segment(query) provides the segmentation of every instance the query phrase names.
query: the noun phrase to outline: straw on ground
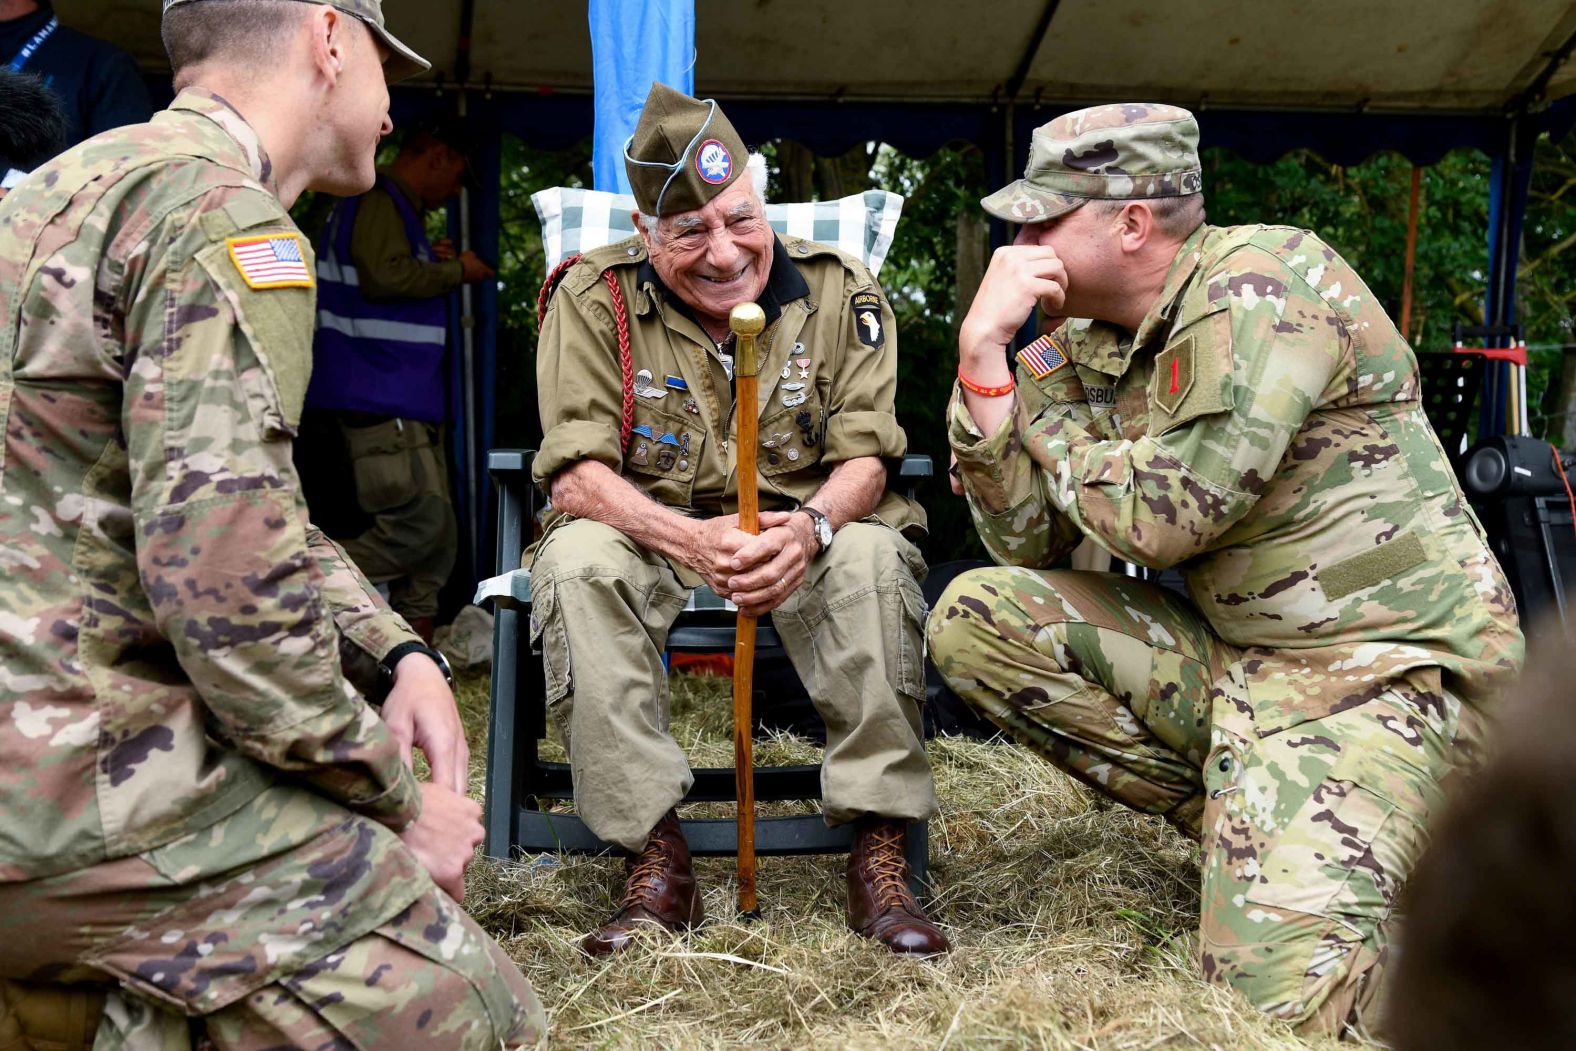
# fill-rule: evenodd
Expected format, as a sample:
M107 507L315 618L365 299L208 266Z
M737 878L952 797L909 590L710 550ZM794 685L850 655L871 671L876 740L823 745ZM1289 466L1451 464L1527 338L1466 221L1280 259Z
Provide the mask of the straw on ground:
M1287 1049L1313 1046L1197 976L1198 879L1188 843L1159 821L1109 804L1018 747L944 738L930 743L942 813L932 824L933 915L953 939L954 952L932 961L903 960L845 930L843 919L844 857L764 858L760 866L761 923L735 923L731 858L697 861L709 922L686 937L652 936L611 962L592 962L580 954L577 941L608 914L622 886L622 864L615 859L533 858L511 863L477 862L469 876L466 906L519 963L545 1002L552 1025L550 1046L568 1048L802 1048L904 1049L1037 1048L1137 1051L1150 1048ZM673 730L696 765L729 765L732 759L728 681L677 676L674 681ZM458 692L474 751L472 791L481 796L487 700L485 676L462 677ZM819 750L804 741L780 738L757 745L757 763L816 762Z

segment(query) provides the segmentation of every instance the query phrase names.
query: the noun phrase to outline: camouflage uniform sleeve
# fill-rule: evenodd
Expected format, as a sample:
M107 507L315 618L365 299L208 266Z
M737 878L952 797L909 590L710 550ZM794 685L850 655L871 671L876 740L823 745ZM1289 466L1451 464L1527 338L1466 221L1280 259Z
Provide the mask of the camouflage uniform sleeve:
M895 415L896 368L898 339L894 314L879 286L867 270L850 270L849 296L843 305L847 316L829 395L823 460L830 465L860 457L899 458L907 451L907 438ZM879 311L878 331L865 319L875 307Z
M445 295L462 283L463 268L458 259L446 261L423 261L415 258L403 221L394 203L386 192L375 188L362 197L352 233L351 254L356 267L361 290L372 300L425 299Z
M538 343L537 366L540 420L544 437L534 462L533 475L542 484L560 470L582 460L597 460L617 471L622 469L623 454L618 437L622 408L622 385L615 330L604 284L594 276L587 280L592 264L574 266L551 298ZM639 331L632 318L632 339L639 340Z
M1080 381L1069 367L1039 383L1021 366L1017 371L1015 409L989 437L980 430L964 402L960 385L956 384L948 411L949 443L955 455L975 528L993 559L1002 564L1046 569L1076 547L1082 536L1076 523L1058 510L1049 500L1044 473L1026 450L1021 436L1036 422L1074 412L1085 405Z
M1148 391L1149 427L1138 440L1100 440L1070 417L1040 418L1024 434L1024 444L1043 470L1048 501L1117 557L1157 569L1174 565L1206 550L1249 512L1307 417L1334 378L1349 337L1317 292L1269 254L1242 250L1225 259L1224 270L1208 277L1202 286L1220 291L1215 298L1180 311L1170 340L1156 357ZM1298 323L1282 324L1284 314Z
M323 577L323 595L338 628L342 671L362 696L371 695L380 685L379 662L401 644L422 641L402 618L393 611L338 544L316 527L308 525L307 543Z
M310 268L310 253L273 198L251 193L199 205L198 223L172 230L156 227L146 244L144 275L125 314L128 361L123 417L138 571L155 620L209 711L211 732L241 752L303 779L328 798L399 828L416 818L419 789L382 721L356 694L341 673L327 580L307 540L307 516L290 457L309 370L313 293L310 287L251 288L230 256L227 234L296 236Z

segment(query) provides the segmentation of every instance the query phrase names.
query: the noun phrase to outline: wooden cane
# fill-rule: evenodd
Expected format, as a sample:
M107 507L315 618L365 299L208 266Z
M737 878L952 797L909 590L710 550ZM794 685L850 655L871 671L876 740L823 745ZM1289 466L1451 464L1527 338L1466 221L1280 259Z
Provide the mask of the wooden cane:
M756 889L755 820L752 741L752 700L757 618L740 613L737 619L733 677L733 733L735 746L738 906L742 918L760 918ZM756 337L765 327L764 311L754 302L733 307L729 321L731 331L737 336L735 351L738 504L741 531L753 535L759 534L757 467L758 409L758 364L756 358Z

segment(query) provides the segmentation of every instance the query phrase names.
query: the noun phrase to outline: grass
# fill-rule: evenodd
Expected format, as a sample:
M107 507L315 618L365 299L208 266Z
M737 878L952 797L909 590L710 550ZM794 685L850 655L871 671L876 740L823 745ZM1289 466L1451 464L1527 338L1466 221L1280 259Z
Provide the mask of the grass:
M578 951L578 940L606 917L623 885L617 859L539 858L504 864L481 858L469 873L466 907L505 947L539 992L551 1019L550 1046L566 1048L801 1048L903 1049L1038 1048L1132 1051L1153 1048L1284 1049L1327 1046L1297 1039L1287 1028L1197 977L1198 878L1190 844L1158 820L1115 807L1020 748L949 738L929 744L942 810L931 831L932 873L938 891L930 911L953 941L953 952L932 962L901 959L847 931L843 921L843 857L763 858L759 866L763 921L745 926L733 921L733 862L724 858L697 860L709 922L684 938L655 934L611 962L591 962ZM727 680L675 678L673 732L697 766L732 763ZM472 790L481 797L487 697L485 676L464 675L457 690L473 748ZM781 738L757 744L758 763L819 761L819 749L805 742Z

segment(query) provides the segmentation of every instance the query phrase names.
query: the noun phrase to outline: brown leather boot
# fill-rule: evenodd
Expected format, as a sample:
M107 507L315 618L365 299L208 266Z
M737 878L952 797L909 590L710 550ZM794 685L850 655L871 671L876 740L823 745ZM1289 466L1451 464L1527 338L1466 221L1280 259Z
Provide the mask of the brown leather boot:
M431 617L417 617L408 620L410 627L421 639L424 644L430 647L433 641L435 630L435 619Z
M626 860L626 888L619 907L603 926L586 937L582 944L583 951L592 956L605 955L623 950L631 944L635 928L642 924L654 924L668 931L677 932L700 923L705 917L693 870L690 853L675 812L670 810L652 830L640 855Z
M908 887L909 870L905 856L906 824L899 820L867 817L859 822L848 864L848 924L858 934L878 940L895 952L919 955L935 955L949 950L948 940L924 913Z

